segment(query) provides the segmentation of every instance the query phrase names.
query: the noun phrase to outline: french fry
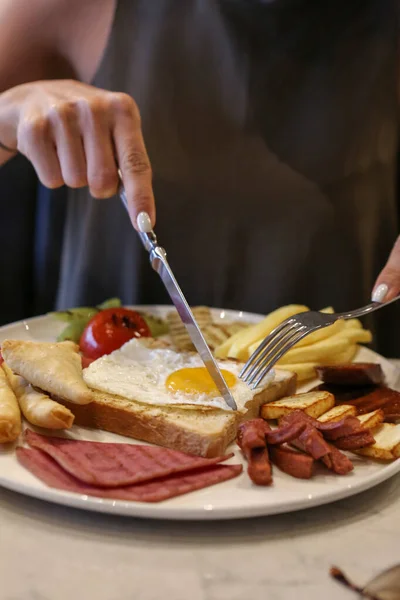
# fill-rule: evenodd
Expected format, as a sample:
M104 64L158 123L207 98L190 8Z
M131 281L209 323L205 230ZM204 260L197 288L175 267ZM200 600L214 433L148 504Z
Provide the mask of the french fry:
M293 348L282 357L279 364L298 363L310 362L315 363L327 362L325 360L344 352L348 348L349 342L348 338L340 333L309 346Z
M276 366L279 367L280 363L284 369L296 373L298 382L306 381L315 378L316 374L315 370L319 363L315 362L300 362L295 364L291 363L287 364L287 363L282 364L279 360ZM325 360L325 364L344 364L352 361L357 353L358 347L354 344L350 346L343 352Z
M343 332L343 334L347 339L349 343L370 343L372 340L372 335L370 331L365 329L349 329Z
M297 374L297 381L300 382L307 381L307 380L315 378L315 369L317 365L316 363L299 363L295 364L286 364L281 367L287 370ZM279 364L276 365L279 367Z
M262 340L276 327L284 320L300 312L305 312L309 310L306 306L300 305L289 305L276 310L265 317L262 321L243 330L238 332L218 347L215 351L216 358L225 358L229 357L244 360L249 356L248 351L250 346L257 342L257 340Z
M339 354L333 356L329 358L325 361L324 360L325 364L336 365L344 364L348 363L352 361L356 355L359 347L355 344L350 344L345 351Z
M363 329L363 326L360 320L356 319L349 319L351 320L344 321L344 327L346 330L351 329Z

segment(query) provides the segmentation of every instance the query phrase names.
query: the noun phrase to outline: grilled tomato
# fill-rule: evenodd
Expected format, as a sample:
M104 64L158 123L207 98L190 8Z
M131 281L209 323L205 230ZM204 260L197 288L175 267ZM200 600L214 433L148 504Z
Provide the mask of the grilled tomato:
M84 356L90 359L96 359L117 349L133 338L150 337L151 333L146 321L135 311L123 308L109 308L98 313L91 319L85 328L80 339L80 348Z

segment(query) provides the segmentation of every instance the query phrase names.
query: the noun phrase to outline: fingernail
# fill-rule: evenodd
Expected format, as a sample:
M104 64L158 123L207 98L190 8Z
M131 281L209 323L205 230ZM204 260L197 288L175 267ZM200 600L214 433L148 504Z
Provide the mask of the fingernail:
M151 231L152 230L152 226L151 222L150 217L147 212L140 212L137 218L137 224L139 231L143 233L147 233Z
M375 302L379 302L379 303L383 302L388 292L388 286L385 284L380 284L374 291L372 295L372 301Z

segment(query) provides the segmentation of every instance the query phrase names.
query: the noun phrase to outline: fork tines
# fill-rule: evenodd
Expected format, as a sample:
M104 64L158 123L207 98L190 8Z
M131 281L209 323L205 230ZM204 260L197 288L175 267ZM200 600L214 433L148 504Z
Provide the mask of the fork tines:
M310 331L307 327L298 323L295 318L289 318L282 323L271 332L254 352L244 366L239 375L242 380L254 389L256 388L276 363L290 348L301 340Z

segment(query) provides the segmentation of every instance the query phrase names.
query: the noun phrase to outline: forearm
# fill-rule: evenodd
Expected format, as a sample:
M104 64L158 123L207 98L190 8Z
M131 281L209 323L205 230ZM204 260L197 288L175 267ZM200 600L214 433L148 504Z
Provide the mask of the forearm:
M24 0L1 0L0 7L0 82L0 143L15 149L15 131L12 135L12 130L15 123L15 107L21 95L19 85L41 80L74 78L74 71L69 60L64 56L58 40L59 36L54 23L54 16L62 11L66 0L31 0L29 7ZM0 165L4 163L14 155L0 148Z
M0 143L5 146L12 149L16 148L15 139L16 110L19 102L24 94L28 92L29 86L22 85L35 81L63 79L74 78L74 73L72 68L65 59L52 53L44 48L41 49L37 48L34 61L25 60L21 62L21 68L17 68L9 69L8 62L0 67ZM15 155L15 152L10 152L0 147L0 166L6 162Z

